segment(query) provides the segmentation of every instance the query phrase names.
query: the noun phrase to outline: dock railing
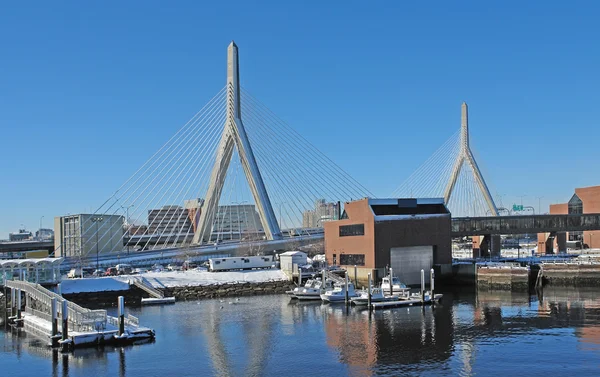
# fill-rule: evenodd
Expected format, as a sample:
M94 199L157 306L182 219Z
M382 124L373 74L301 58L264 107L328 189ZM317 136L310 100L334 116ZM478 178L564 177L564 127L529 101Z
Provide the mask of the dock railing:
M106 310L91 310L80 306L45 288L41 285L24 281L7 280L5 285L9 288L19 289L35 300L40 302L45 310L33 309L27 306L26 311L30 311L35 315L46 320L51 321L51 313L50 311L52 298L56 298L58 303L63 301L67 301L69 330L74 331L94 331L99 328L106 327L107 319L107 314ZM61 305L59 305L58 319L62 322L63 314L60 310Z
M153 287L152 287L150 283L146 282L144 278L137 277L133 279L132 284L141 289L150 295L151 297L156 298L164 298L164 294Z

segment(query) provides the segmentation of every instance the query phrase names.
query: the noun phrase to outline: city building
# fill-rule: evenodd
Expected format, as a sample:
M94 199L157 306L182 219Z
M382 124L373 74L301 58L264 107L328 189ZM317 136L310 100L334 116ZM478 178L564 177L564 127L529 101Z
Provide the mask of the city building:
M442 198L426 199L373 199L367 198L346 203L340 220L324 222L325 246L325 253L328 264L339 265L347 269L352 277L356 265L358 280L365 283L369 272L376 282L384 276L386 267L392 267L395 275L408 285L420 284L420 270L424 269L429 280L430 270L434 265L445 273L451 270L452 253L451 242L451 216Z
M339 203L329 203L324 200L326 199L317 199L315 202L315 208L311 210L307 210L303 212L303 228L310 228L323 227L324 222L330 221L338 219L339 207L338 209Z
M19 241L30 240L34 237L33 236L31 232L24 229L20 229L18 230L20 231L16 232L9 233L9 241Z
M204 203L204 199L199 199L185 200L184 203L184 207L188 212L188 217L192 225L193 230L195 233L200 218L201 212L201 208Z
M148 230L148 226L144 224L140 225L132 224L130 225L125 227L127 232L128 232L129 236L139 236L147 234Z
M600 248L600 231L594 231L573 232L557 233L544 233L538 234L538 252L553 253L555 249L562 252L567 250L558 250L558 244L563 242L571 245L576 248ZM576 188L574 193L567 203L551 204L549 207L549 214L577 214L600 213L600 186L590 186L592 187Z
M241 240L262 238L264 231L260 218L254 204L232 204L219 206L213 222L212 234L212 238L216 240L217 238L223 240L236 239Z
M54 230L46 228L42 228L37 231L36 230L35 238L38 240L50 240L54 238Z
M151 234L165 235L176 234L193 234L193 229L192 222L189 217L189 213L188 209L175 205L166 205L159 209L153 209L148 211L148 233Z
M77 214L59 217L55 217L55 236L54 240L55 248L55 256L70 257L88 256L99 253L113 252L123 250L124 222L124 216L120 215L84 214Z
M213 221L211 241L221 240L259 238L264 235L264 232L260 218L254 204L233 204L219 206L216 213ZM172 205L166 206L148 211L148 234L170 235L171 234L188 234L193 235L197 226L201 212L203 203L203 199L194 199L184 201L184 207ZM135 233L130 230L131 235ZM142 230L138 228L138 232Z

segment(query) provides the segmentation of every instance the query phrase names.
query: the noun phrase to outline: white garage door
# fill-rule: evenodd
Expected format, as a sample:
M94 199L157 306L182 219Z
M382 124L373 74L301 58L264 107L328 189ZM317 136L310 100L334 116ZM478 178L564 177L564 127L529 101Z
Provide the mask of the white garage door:
M421 269L425 269L425 281L427 285L430 278L430 270L433 265L433 246L418 246L416 247L395 247L390 250L391 266L393 269L394 276L398 276L402 282L408 285L420 285L420 273Z

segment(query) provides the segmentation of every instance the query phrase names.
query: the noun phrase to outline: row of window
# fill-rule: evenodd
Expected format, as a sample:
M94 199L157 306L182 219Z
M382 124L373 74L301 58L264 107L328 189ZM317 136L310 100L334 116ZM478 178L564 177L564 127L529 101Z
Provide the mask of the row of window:
M341 226L339 228L339 235L340 237L351 236L360 236L364 235L364 224L355 224L351 225L347 225Z

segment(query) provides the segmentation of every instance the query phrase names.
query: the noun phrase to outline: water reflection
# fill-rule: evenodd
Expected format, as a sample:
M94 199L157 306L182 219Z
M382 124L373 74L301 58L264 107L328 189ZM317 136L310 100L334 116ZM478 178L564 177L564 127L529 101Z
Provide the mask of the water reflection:
M29 358L26 363L57 376L102 375L134 376L162 374L236 376L251 376L299 374L306 375L351 375L355 376L436 374L441 375L465 375L484 374L490 365L506 372L519 372L518 361L520 356L527 357L535 347L537 355L558 353L571 360L570 367L600 364L600 293L593 289L567 289L551 288L535 294L465 290L446 292L442 304L435 307L398 308L370 313L363 309L309 302L292 303L284 296L271 296L179 303L173 306L129 309L141 322L157 329L157 341L149 345L84 349L67 354L51 350L36 338L21 331L5 330L0 338L0 362L8 368L18 368L20 364L11 360ZM542 370L547 362L534 364L532 372ZM500 346L503 352L513 352L509 358L499 358ZM582 376L586 375L585 371L574 369Z

